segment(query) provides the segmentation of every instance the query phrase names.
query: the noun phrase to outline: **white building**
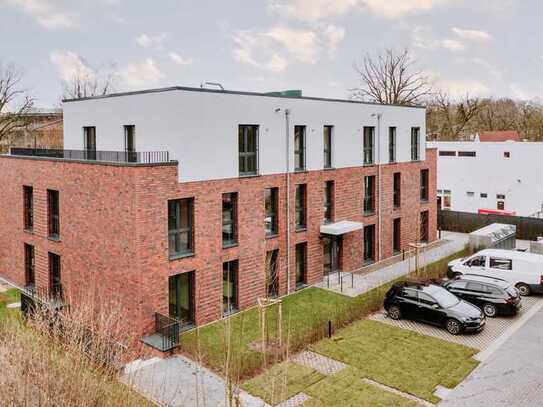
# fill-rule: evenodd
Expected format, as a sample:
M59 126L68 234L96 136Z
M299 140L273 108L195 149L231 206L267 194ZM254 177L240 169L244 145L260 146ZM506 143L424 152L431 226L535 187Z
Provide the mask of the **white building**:
M543 210L543 143L529 142L431 142L427 145L438 149L437 181L438 197L438 208L475 213L481 210L491 210L511 212L519 216L532 216Z

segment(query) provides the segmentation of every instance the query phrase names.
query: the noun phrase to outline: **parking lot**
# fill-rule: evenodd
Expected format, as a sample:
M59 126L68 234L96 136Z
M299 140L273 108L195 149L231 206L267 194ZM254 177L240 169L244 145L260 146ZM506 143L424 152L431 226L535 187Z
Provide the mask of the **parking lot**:
M431 325L405 319L397 320L393 320L386 315L386 311L382 310L370 316L369 319L378 321L402 328L414 331L424 335L432 336L440 339L470 347L483 351L493 344L497 340L518 320L537 304L543 302L543 298L534 296L530 297L523 297L523 307L516 316L488 318L484 330L478 333L473 333L454 336L448 333L445 329Z

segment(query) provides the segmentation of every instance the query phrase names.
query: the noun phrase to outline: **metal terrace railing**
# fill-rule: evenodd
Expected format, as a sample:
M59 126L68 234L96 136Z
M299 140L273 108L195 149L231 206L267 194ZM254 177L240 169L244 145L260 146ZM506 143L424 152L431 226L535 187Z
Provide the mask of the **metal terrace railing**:
M155 330L157 334L161 337L162 343L162 351L171 350L179 345L180 325L179 321L166 316L159 313L155 313Z
M17 156L55 158L73 160L94 161L135 164L156 164L169 162L169 151L145 151L141 152L121 151L80 150L52 149L18 148L10 148L10 155Z

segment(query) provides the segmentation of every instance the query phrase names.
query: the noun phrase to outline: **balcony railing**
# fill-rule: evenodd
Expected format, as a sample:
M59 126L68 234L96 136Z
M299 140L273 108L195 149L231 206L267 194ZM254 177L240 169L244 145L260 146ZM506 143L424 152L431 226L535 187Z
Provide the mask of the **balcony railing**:
M169 163L169 151L144 151L140 152L122 151L79 150L53 149L16 148L10 148L10 155L15 156L41 157L74 160L94 161L120 163L147 164Z

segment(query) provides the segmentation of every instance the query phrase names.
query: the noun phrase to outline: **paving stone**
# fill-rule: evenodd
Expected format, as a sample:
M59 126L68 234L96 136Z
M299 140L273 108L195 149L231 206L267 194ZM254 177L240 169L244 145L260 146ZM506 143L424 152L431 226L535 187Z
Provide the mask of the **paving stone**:
M325 375L331 375L347 367L347 365L343 363L319 354L309 351L303 351L291 358L292 362L308 367L317 371Z
M310 398L307 394L303 393L298 393L289 399L277 405L276 407L296 407L301 405L306 401L310 399Z

